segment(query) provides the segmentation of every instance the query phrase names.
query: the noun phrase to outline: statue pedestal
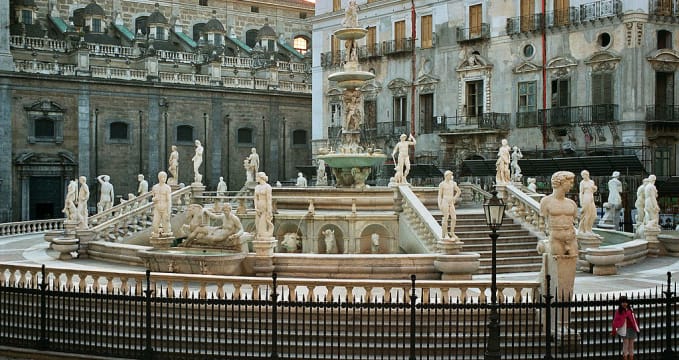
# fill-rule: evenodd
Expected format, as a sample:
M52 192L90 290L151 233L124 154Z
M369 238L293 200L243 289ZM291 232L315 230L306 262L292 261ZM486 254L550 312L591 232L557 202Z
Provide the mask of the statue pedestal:
M459 253L462 248L463 244L456 236L454 239L448 238L444 238L440 240L437 244L437 248L441 254L446 255L454 255Z
M96 237L96 233L91 230L77 230L75 236L80 240L80 245L78 251L78 258L88 258L88 253L89 243Z
M576 237L580 251L579 256L577 263L577 270L588 272L592 272L592 264L586 260L586 256L590 249L599 249L602 239L602 237L596 234L592 233L585 233L583 234L577 234Z
M269 237L263 237L257 234L252 242L255 253L253 269L254 269L256 276L267 277L272 275L274 270L273 259L274 250L277 244L277 240L273 236Z
M593 269L592 273L595 275L613 275L617 274L617 264L622 262L624 259L624 249L616 247L607 247L605 248L591 248L587 249L586 260L593 265Z
M657 257L660 253L660 248L661 246L657 236L660 234L661 230L659 227L644 227L644 237L648 244L648 255L650 256Z
M434 262L434 266L438 271L442 272L441 280L471 280L473 274L478 270L480 263L480 254L476 253L459 253L454 255L450 255L442 254L438 255Z
M195 183L195 182L191 184L191 191L193 196L202 195L206 188L202 183Z
M549 290L551 295L554 296L553 301L571 301L573 294L574 281L576 269L577 255L561 255L543 254L543 269L542 273L551 277ZM552 309L552 319L558 319L557 323L553 322L548 326L553 326L554 331L561 331L569 326L570 320L570 315L568 311L560 312L557 318L556 309ZM546 279L539 279L542 283L542 293L547 294L547 284Z
M78 256L77 255L79 244L79 239L72 237L57 237L52 240L52 249L59 252L58 260L70 260ZM73 256L75 252L76 256Z
M168 248L171 246L175 239L174 235L170 232L171 233L152 234L149 240L150 243L153 248L164 249Z

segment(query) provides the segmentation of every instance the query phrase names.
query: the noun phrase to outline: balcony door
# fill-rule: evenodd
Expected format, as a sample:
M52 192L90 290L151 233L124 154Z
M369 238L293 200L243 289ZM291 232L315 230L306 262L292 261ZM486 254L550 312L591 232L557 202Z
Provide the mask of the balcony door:
M605 123L613 120L613 99L614 95L613 90L613 77L612 73L592 74L592 123Z
M672 14L672 1L674 0L656 0L656 6L657 6L656 10L656 14L662 16L671 16Z
M551 98L550 125L570 125L569 107L570 105L570 84L569 79L557 79L552 81L551 86Z
M554 21L555 25L565 25L569 24L569 16L570 10L569 12L570 5L569 0L554 0Z
M376 30L376 26L370 26L368 27L367 28L368 32L366 37L367 51L368 56L378 56L377 49Z
M535 13L535 0L521 0L520 7L521 18L520 19L520 28L521 32L526 32L534 30L534 21L533 17Z
M469 7L469 32L470 38L477 38L481 37L482 29L482 4L476 4L478 5L473 5Z
M394 30L395 50L398 51L402 51L404 48L405 36L406 38L405 31L405 22L406 21L402 20L394 23Z
M674 73L666 72L656 72L655 101L655 120L670 121L674 120L673 117L674 111Z
M477 117L482 116L483 112L483 83L482 79L477 81L470 81L466 83L466 105L465 103L466 110L465 114L467 117L467 124L477 124Z
M420 94L420 123L424 133L429 134L433 132L433 94Z

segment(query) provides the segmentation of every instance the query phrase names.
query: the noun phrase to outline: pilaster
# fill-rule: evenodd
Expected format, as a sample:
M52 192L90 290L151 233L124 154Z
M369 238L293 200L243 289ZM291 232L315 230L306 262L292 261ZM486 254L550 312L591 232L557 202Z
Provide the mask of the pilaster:
M89 179L92 179L91 168L91 160L90 154L92 153L91 142L92 130L90 127L90 106L89 87L87 84L83 84L80 89L80 92L78 98L78 175L85 176Z
M10 41L9 43L10 35L9 30L10 16L9 1L0 1L0 29L4 29L0 33L0 71L14 71L15 69L12 55L10 51ZM3 104L10 104L10 102L3 102Z
M0 107L0 175L0 204L0 222L11 222L12 214L11 210L12 200L12 192L11 190L13 182L12 161L12 135L11 106L11 91L9 85L9 80L5 79L0 80L0 103L4 105ZM5 5L0 5L0 16L3 16L2 12L2 8L8 5L2 2Z

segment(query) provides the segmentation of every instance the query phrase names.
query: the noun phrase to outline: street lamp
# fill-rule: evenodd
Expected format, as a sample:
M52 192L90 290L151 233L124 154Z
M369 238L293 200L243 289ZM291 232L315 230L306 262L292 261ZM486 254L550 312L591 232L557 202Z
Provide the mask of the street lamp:
M498 237L497 230L502 225L505 207L503 200L497 197L497 191L492 191L492 197L485 202L483 206L487 225L493 232L489 235L492 241L491 296L491 308L490 321L488 325L489 335L484 360L500 360L500 354L499 336L500 334L497 298L496 271L496 245Z

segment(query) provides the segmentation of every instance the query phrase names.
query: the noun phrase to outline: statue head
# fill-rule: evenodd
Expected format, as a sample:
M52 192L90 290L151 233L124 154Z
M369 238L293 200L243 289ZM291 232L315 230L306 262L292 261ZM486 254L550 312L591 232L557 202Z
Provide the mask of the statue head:
M220 176L219 179L221 183L224 179L224 178Z
M268 181L268 177L265 172L259 172L256 174L256 178L259 179L264 180L262 181L266 182Z
M85 184L87 179L85 176L81 176L79 177L79 181L81 184Z
M171 148L172 151L177 151L177 146L176 145L172 145Z
M656 176L654 175L650 175L648 178L648 182L651 183L655 183L656 179Z
M453 177L453 172L450 170L446 170L444 173L444 178L448 180L452 179Z
M139 174L138 177L138 181L142 181L144 180L144 176L143 174Z
M256 154L256 148L252 147L254 148L251 148L251 152L252 154Z
M616 178L620 176L620 172L616 171L614 171L612 175L613 178Z
M302 172L298 172L298 177L303 177L303 176Z
M168 176L166 172L162 171L161 170L158 174L158 179L161 184L165 184Z
M196 139L194 143L195 143L195 146L201 146L201 142L200 141Z
M401 142L402 141L406 140L407 136L405 134L401 134L399 138L400 138Z
M589 170L582 170L581 173L581 177L582 175L583 179L589 179L590 175L588 171Z
M104 182L105 181L106 182L110 181L110 176L106 175L103 177Z
M565 191L569 190L573 185L575 176L572 172L566 171L557 171L552 175L551 179L552 189L562 189Z

